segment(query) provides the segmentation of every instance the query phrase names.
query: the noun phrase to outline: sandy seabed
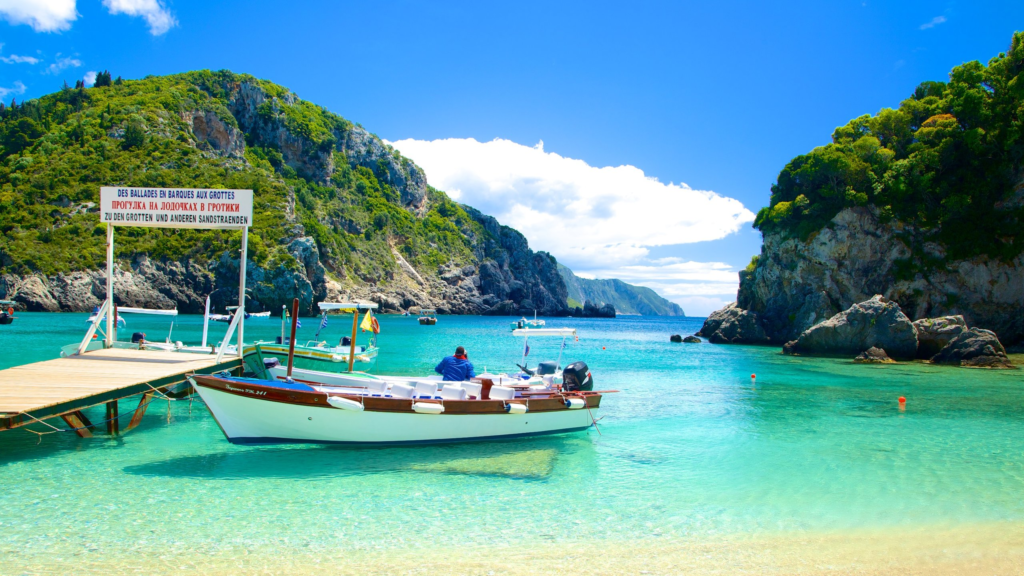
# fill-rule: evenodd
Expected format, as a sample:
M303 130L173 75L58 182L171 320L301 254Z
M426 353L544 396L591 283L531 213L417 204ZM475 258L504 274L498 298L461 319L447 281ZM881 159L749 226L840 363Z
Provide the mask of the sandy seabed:
M925 526L819 533L762 534L751 536L701 537L631 541L591 541L566 544L537 544L515 547L505 543L490 547L445 548L443 535L438 535L439 547L348 551L343 550L277 549L238 550L209 554L180 550L152 550L151 554L135 552L129 557L87 551L61 556L22 558L17 551L6 550L0 568L2 574L201 574L222 575L319 574L470 575L509 576L533 574L570 574L593 575L642 574L656 575L703 574L890 574L911 575L1024 574L1024 523L991 523L954 526Z

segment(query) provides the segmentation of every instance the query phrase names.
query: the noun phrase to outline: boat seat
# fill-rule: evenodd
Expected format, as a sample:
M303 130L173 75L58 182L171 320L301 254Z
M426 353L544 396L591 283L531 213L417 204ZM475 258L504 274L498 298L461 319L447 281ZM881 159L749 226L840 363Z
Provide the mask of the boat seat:
M416 383L415 392L415 396L418 398L434 398L437 394L438 389L437 387L437 383L432 381L420 381Z
M475 398L480 399L482 395L482 384L470 382L461 383L461 387L467 392L467 396Z
M407 384L395 382L391 387L391 396L394 398L400 398L411 399L414 395L414 387Z
M446 383L440 391L441 398L445 400L465 400L468 396L467 390L462 386L457 383Z
M492 386L489 396L491 400L511 400L515 398L515 390L512 388L501 386Z

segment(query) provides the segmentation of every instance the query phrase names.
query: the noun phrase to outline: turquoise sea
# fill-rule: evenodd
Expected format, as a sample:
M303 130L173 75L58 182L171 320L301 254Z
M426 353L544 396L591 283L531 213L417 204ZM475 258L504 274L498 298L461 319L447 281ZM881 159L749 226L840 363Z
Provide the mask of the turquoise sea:
M228 443L200 401L154 402L140 427L122 436L81 439L69 433L38 436L23 430L0 432L0 574L59 571L110 573L201 572L245 573L310 572L328 558L334 570L385 566L382 559L405 558L396 573L416 572L417 558L434 558L438 551L476 551L470 556L450 553L451 573L513 573L517 551L595 549L633 559L638 572L645 562L629 550L646 550L734 538L768 539L787 534L855 534L1022 525L1024 514L1024 370L986 371L912 364L865 366L845 360L783 357L777 348L669 343L669 334L696 332L703 319L621 317L617 319L547 319L548 327L576 327L581 339L567 345L563 362L585 360L599 388L619 390L602 401L600 431L504 442L382 449L357 449L323 446L236 446ZM381 352L372 372L421 375L461 343L479 371L514 370L523 342L509 333L509 318L442 316L435 327L418 326L414 317L382 316ZM86 314L20 313L15 324L0 327L0 368L54 358L60 346L81 339ZM168 319L130 317L122 336L141 329L153 340L164 339ZM173 340L199 341L202 317L182 315L175 324ZM246 322L246 339L273 338L281 329L277 319ZM557 356L561 340L531 341L530 364ZM330 341L349 331L351 322L332 318L324 333ZM306 318L298 339L311 338L319 320ZM906 410L899 410L897 397L907 397ZM86 413L100 421L101 407ZM484 561L502 558L497 570ZM214 342L227 325L216 324Z

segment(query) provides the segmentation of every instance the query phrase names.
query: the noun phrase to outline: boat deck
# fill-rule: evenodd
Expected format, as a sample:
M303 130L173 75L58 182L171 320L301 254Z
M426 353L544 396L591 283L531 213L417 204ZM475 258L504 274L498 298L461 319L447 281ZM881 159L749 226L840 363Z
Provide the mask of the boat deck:
M89 351L83 354L28 364L0 370L0 431L17 427L50 417L60 416L90 407L181 383L192 373L210 374L225 370L232 370L241 367L241 360L236 357L226 358L217 364L216 356L163 351L109 348Z

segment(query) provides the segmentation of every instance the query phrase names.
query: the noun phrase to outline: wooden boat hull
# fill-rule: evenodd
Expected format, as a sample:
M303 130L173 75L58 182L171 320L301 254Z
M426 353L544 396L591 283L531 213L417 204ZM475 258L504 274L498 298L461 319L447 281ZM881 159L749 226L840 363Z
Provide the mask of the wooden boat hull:
M0 325L8 325L13 323L14 318L15 317L4 314L0 316Z
M420 325L435 325L438 319L434 318L419 318L418 320Z
M503 401L444 401L444 414L425 414L412 412L412 400L347 397L364 403L366 409L362 411L338 409L328 404L325 393L297 391L196 375L196 388L230 442L239 444L322 443L362 445L428 444L495 440L579 431L589 428L600 403L600 394L592 393L586 398L589 408L569 410L559 397L537 400L514 400L531 404L526 414L506 414Z

